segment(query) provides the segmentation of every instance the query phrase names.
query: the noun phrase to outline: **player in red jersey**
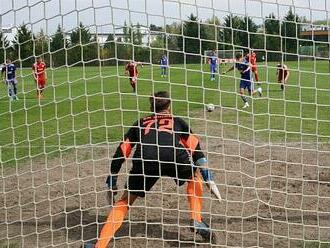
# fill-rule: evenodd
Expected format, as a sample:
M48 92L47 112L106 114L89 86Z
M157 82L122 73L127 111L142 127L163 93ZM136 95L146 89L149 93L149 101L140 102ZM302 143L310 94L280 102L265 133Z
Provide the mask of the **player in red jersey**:
M44 90L47 78L46 68L46 64L43 61L41 57L37 57L36 62L33 64L32 69L34 78L36 83L37 89L37 96L38 98L42 98L43 96L43 90Z
M255 81L258 82L259 82L259 79L257 67L257 57L255 52L253 50L250 55L249 53L247 56L249 60L249 62L251 66L252 71L254 75Z
M139 75L138 68L137 68L139 64L142 68L143 67L142 63L133 61L131 61L126 64L125 69L126 74L130 75L129 76L130 83L133 89L133 92L136 92L136 87L138 75Z
M261 86L259 80L258 72L257 67L257 56L255 52L253 50L252 52L247 54L246 57L250 64L251 69L253 76L254 74L254 79L257 84L258 87L257 90L254 90L254 93L258 92L259 96L261 96L262 92Z
M278 83L282 84L281 85L281 89L284 90L284 86L287 82L290 74L288 68L285 64L281 63L280 62L277 66L277 77Z

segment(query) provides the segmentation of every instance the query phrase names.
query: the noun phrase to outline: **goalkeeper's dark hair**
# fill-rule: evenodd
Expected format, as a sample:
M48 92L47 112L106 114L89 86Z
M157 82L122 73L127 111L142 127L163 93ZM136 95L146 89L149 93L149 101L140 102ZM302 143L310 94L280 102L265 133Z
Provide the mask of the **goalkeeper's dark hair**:
M243 57L242 53L236 53L235 57L237 60Z
M170 96L168 92L166 91L158 91L160 92L156 92L153 96L150 97L150 110L153 112L158 113L164 110L168 109L171 103Z

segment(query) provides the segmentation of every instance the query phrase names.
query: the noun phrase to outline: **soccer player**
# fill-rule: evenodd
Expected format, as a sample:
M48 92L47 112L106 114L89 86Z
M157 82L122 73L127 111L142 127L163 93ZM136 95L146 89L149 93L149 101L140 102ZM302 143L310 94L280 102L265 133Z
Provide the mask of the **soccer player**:
M223 73L225 74L231 71L235 68L241 73L240 88L240 94L244 104L243 108L245 108L249 107L249 104L247 99L245 95L244 94L246 88L248 90L248 94L251 96L252 91L251 86L252 85L251 80L252 82L251 68L249 62L241 53L237 53L235 57L236 57L236 61L234 65L225 72Z
M257 67L257 56L255 52L253 50L250 55L249 52L246 56L246 57L250 64L252 73L254 75L254 79L257 84L258 87L257 90L253 93L258 92L259 96L263 95L262 94L262 90L261 85L259 81L259 79Z
M284 85L287 84L288 79L290 74L288 68L285 64L281 63L280 62L277 66L277 75L278 83L280 83L282 92L284 89Z
M47 78L46 67L46 65L41 57L37 57L36 62L33 64L32 69L33 74L35 82L36 82L37 90L37 96L39 99L43 98L43 91L45 87Z
M3 66L1 72L1 76L7 86L8 90L8 96L10 101L17 100L18 100L17 93L17 87L16 70L16 66L12 63L10 59L7 59L5 64Z
M134 146L136 146L132 161L133 165L130 171L126 185L126 189L120 200L115 203L101 231L99 239L95 247L100 248L106 248L108 244L114 236L116 232L121 226L123 221L129 210L129 206L133 204L138 197L145 197L145 193L150 190L160 177L164 176L173 178L175 183L180 186L187 182L187 193L191 214L191 230L202 236L205 241L215 242L215 236L211 231L209 227L203 220L201 215L202 209L202 195L203 191L202 176L205 181L213 180L211 173L207 168L207 161L204 154L201 150L199 140L191 131L186 122L179 118L172 116L170 107L171 103L168 92L161 91L154 94L150 99L150 107L153 114L135 122L125 135L124 140L118 147L113 157L111 165L110 174L107 178L106 182L109 188L110 200L117 189L117 175L121 168L122 163L129 157ZM194 165L190 162L192 158Z
M161 78L162 77L167 77L167 76L168 60L165 54L163 55L162 56L160 60Z
M138 75L139 75L138 68L137 68L139 64L142 68L143 67L142 63L133 61L131 61L126 64L125 69L126 74L130 75L129 76L130 83L133 89L133 92L136 92L136 87Z
M215 80L215 75L217 71L218 59L217 52L216 54L215 50L212 50L212 53L208 60L208 62L210 66L210 71L211 75L210 80L213 81Z

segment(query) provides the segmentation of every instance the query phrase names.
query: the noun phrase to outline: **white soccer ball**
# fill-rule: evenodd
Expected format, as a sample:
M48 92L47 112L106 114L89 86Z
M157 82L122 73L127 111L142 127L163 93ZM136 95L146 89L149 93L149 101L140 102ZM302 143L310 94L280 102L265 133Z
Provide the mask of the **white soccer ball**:
M260 87L256 90L260 93L262 93L262 88Z
M211 112L215 110L215 108L214 104L210 103L206 105L206 110L209 112Z

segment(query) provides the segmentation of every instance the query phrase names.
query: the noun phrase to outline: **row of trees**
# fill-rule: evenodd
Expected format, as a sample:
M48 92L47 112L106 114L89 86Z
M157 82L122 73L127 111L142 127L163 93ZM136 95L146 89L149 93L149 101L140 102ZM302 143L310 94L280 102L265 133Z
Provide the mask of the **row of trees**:
M170 63L182 63L186 58L186 62L199 62L205 50L220 49L238 49L245 48L269 50L267 60L277 60L280 52L297 54L298 40L302 18L289 11L281 22L272 13L265 19L264 23L258 25L249 17L244 17L229 15L225 17L223 23L216 16L201 23L192 13L185 22L168 25L164 28L151 24L149 28L152 40L143 42L143 36L139 23L135 26L124 24L121 36L116 38L114 34L109 34L105 43L100 44L95 36L90 33L89 29L81 23L77 28L70 33L68 40L60 25L51 39L41 31L35 35L24 24L19 27L14 40L10 42L0 33L2 48L0 52L0 58L9 57L20 62L24 66L30 66L34 60L34 56L42 55L50 63L57 67L65 64L76 65L86 62L90 64L98 63L99 59L109 64L115 63L115 58L127 60L132 58L136 60L156 63L162 54L171 49ZM182 51L191 55L185 58Z
M0 36L2 43L2 48L0 51L0 57L3 62L7 58L8 58L19 63L24 67L29 66L35 61L35 56L42 56L48 63L52 63L52 65L57 66L63 65L67 63L70 64L80 63L82 61L96 60L98 57L98 49L99 45L97 42L96 37L93 37L87 28L81 24L74 30L70 34L70 39L68 40L60 26L58 26L57 31L51 39L41 30L38 34L33 34L27 27L27 25L23 24L18 29L13 41L9 42L1 32Z

